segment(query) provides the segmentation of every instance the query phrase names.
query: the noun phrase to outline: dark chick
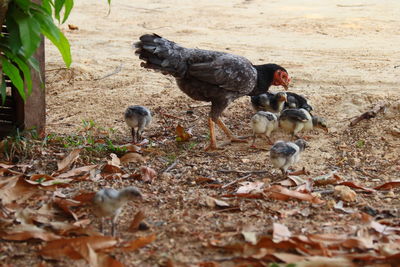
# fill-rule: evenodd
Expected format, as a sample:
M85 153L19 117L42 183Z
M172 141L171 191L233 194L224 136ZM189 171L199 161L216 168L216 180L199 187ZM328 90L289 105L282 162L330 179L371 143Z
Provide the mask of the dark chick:
M284 130L291 133L293 137L299 138L297 134L302 131L311 130L315 128L321 128L328 132L327 125L325 119L317 116L312 116L307 110L303 109L287 109L283 110L279 118L279 126Z
M251 96L251 101L253 108L257 111L266 111L278 114L284 109L285 104L287 100L287 95L285 92L271 93L268 92L266 93L255 96Z
M312 106L309 105L306 98L305 98L301 95L291 92L285 92L287 96L287 102L286 100L284 109L291 108L302 108L310 112L313 110Z
M227 53L207 50L185 48L156 34L147 34L140 37L140 41L135 43L136 53L144 62L140 65L146 68L156 70L175 77L178 87L191 98L197 100L211 102L211 109L208 120L210 132L210 143L205 149L216 149L215 122L232 141L241 141L235 137L222 121L220 117L225 108L233 101L239 97L247 95L252 96L267 92L271 85L281 85L287 90L290 80L288 73L283 67L275 64L254 65L247 59L243 57Z

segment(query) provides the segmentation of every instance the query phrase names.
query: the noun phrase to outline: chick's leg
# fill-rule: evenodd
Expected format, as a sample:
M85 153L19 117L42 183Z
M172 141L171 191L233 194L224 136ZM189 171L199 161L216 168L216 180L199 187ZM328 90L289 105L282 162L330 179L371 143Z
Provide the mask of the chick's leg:
M131 128L132 142L135 143L137 142L136 137L136 133L134 128Z
M205 149L205 151L212 150L216 150L217 148L216 143L215 128L215 124L211 117L209 117L208 120L209 127L210 133L210 143Z
M232 133L226 126L222 121L222 120L218 118L217 123L218 125L228 137L231 141L232 142L239 142L246 143L247 141L243 139L240 139L232 134Z
M114 238L116 235L116 226L117 216L113 216L115 217L111 219L113 220L111 221L112 225L111 232L111 234Z

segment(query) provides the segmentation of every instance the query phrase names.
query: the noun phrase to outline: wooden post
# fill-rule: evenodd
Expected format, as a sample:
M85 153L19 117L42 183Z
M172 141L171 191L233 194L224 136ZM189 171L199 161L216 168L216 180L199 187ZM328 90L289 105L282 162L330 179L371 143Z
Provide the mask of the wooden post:
M45 131L46 115L45 86L45 52L44 39L42 35L42 41L34 56L38 60L40 69L40 73L39 73L32 69L31 71L32 83L32 93L28 96L24 106L24 128L27 129L35 128L40 136L44 135Z

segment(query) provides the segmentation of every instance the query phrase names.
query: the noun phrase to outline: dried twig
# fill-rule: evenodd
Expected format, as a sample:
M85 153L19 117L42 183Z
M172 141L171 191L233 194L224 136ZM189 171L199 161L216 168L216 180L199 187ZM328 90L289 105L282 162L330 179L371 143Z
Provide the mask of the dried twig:
M207 107L211 106L211 103L204 103L206 104L191 105L189 105L190 108L194 108Z
M99 78L95 78L94 80L99 80L104 79L111 76L116 74L119 73L122 69L122 64L120 64L114 71Z
M179 161L180 160L175 160L172 164L167 167L162 173L168 172L174 168L177 164Z
M158 114L164 117L176 119L182 120L186 120L184 118L178 117L173 115L167 114L161 111L159 111Z
M234 184L242 181L246 179L252 175L252 173L249 173L251 174L246 175L235 180L229 183L222 186L221 188L223 189L228 187Z
M217 170L218 172L227 173L233 173L250 174L261 174L269 172L267 171L263 171L259 170L253 171L246 171L232 170L228 170L220 169L222 170Z
M363 120L372 118L376 117L378 113L383 112L386 110L386 104L378 104L372 109L362 114L350 122L350 127L354 126L358 123Z

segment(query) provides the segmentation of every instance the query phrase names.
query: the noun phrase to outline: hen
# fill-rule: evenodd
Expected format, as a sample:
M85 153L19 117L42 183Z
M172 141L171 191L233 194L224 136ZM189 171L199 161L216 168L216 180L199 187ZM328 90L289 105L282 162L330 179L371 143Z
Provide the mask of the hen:
M252 96L267 92L270 85L281 85L287 90L290 80L288 73L283 67L275 64L254 65L246 58L239 56L222 52L198 49L185 48L156 34L148 34L140 36L140 41L134 44L136 48L136 53L143 62L141 64L142 67L159 71L164 74L168 74L175 77L178 87L191 98L195 100L211 102L211 109L208 120L210 132L210 143L205 150L217 149L215 133L215 122L232 141L242 141L235 137L222 121L219 117L227 106L233 101L239 97L247 95Z

